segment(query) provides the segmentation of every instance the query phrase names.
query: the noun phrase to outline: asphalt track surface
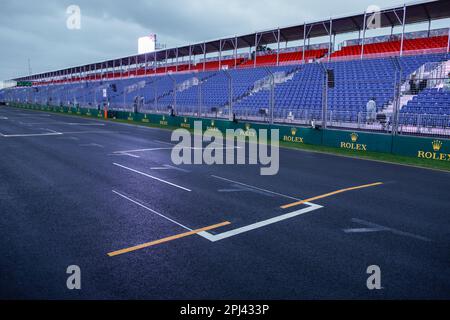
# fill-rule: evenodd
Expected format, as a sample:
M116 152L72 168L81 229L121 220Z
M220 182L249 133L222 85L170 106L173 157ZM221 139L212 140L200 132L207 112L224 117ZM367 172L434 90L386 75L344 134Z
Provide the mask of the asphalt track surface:
M171 150L170 131L41 112L0 107L0 299L345 299L450 299L450 173L295 150L280 149L280 173L275 176L261 176L257 165L191 165L173 166L170 156ZM347 188L376 182L384 184L335 194L285 209L280 206ZM381 290L368 290L366 269L370 264L381 267ZM82 290L67 290L68 265L78 265L81 269ZM115 251L167 238L172 238L138 250L110 256ZM198 230L210 226L214 228L198 234ZM193 230L193 235L180 237Z

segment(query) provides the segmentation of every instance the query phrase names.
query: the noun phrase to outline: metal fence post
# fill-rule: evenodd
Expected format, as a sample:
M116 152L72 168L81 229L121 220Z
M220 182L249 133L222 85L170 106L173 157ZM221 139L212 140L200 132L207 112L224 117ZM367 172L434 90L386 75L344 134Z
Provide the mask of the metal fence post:
M126 93L127 87L124 87L123 96L123 109L126 109ZM96 94L94 91L95 98L96 100Z
M267 67L266 66L265 71L269 74L270 80L270 86L269 105L269 123L272 124L274 123L274 117L275 97L275 76L271 70Z
M395 69L394 93L394 101L393 106L394 108L391 121L392 123L392 135L397 135L398 133L399 121L400 114L399 116L400 110L401 97L402 75L402 71L400 63L398 57L394 57L392 58Z
M229 120L232 121L234 120L234 103L233 99L234 95L233 90L233 80L231 75L230 73L229 88L230 96L229 101L230 99L229 108Z
M326 68L323 64L319 62L319 64L322 69L324 73L324 81L322 97L322 122L322 126L324 129L327 128L327 124L328 100L328 73Z
M416 125L417 127L417 133L420 133L421 117L421 114L418 114L417 117Z
M357 127L360 128L361 128L361 121L362 123L361 118L362 120L361 112L358 112L358 118L357 122L358 120Z
M271 72L270 95L270 102L269 107L270 105L270 112L269 110L270 116L270 124L273 124L274 122L274 117L275 99L275 78L273 73L269 70L270 74Z
M156 113L158 110L157 93L157 82L155 81L153 82L154 88L154 100L153 104L154 110Z
M202 115L202 111L203 107L202 106L203 103L202 98L203 100L202 93L202 87L203 83L201 82L200 81L198 88L198 116L201 117Z
M394 132L396 136L398 133L398 128L400 124L399 122L400 118L401 99L401 85L402 87L401 78L401 71L400 71L397 84L397 101L395 111L395 120L394 125L395 123L395 128Z
M226 76L228 79L228 90L229 94L228 98L229 104L228 102L229 110L228 118L231 122L233 119L233 86L232 81L233 79L231 75L228 71L229 70L224 69L223 71Z
M174 113L176 114L177 112L177 83L175 79L174 81L174 92L173 99L174 103L173 104Z
M177 83L175 78L174 78L170 73L166 75L172 80L173 84L173 111L176 115L177 107Z

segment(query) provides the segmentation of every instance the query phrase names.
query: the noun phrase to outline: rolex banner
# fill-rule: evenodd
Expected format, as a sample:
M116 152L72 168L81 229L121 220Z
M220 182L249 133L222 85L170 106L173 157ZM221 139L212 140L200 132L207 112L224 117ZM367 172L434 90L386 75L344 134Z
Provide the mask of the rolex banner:
M450 161L450 141L446 139L436 138L408 137L406 136L396 136L393 140L393 153L396 154L403 155L425 159L440 161Z
M323 130L323 145L343 149L351 150L361 152L365 152L369 151L374 152L378 152L391 153L392 149L392 135L371 133L355 131L329 130Z

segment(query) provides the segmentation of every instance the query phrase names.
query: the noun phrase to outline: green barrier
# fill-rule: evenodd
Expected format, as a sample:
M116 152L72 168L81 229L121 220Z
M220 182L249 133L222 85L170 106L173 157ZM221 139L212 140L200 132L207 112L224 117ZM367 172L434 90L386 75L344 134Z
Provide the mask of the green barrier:
M170 120L171 117L167 115L161 115L157 114L159 115L152 115L151 118L151 123L159 125L163 127L168 127L172 124Z
M186 129L190 129L194 128L194 122L197 121L193 118L183 117L184 118L180 119L178 127Z
M120 111L108 111L108 118L118 119L127 121L157 125L161 127L171 127L189 129L194 129L194 121L202 121L202 131L211 130L219 130L224 136L227 129L241 129L244 136L254 136L254 130L267 129L270 138L270 129L278 129L280 141L297 144L321 145L360 152L377 152L393 154L437 161L450 161L450 139L407 136L396 136L385 134L354 131L325 129L325 130L285 125L272 125L260 123L244 122L235 122L219 119L204 119L192 117L173 116L158 114L145 114ZM52 107L41 105L24 105L14 103L10 105L28 109L81 115L95 118L103 118L103 111L95 109L86 109L74 107Z
M133 113L128 113L127 117L126 115L126 120L134 122L135 120L135 114Z
M146 114L142 114L138 113L139 114L134 114L133 119L133 121L137 122L150 123L150 119ZM144 120L146 121L143 121Z
M273 128L275 129L279 129L280 137L280 141L298 144L309 144L318 145L322 144L322 140L323 136L322 131L316 129L310 128L299 127L283 125L274 125Z
M392 154L402 155L424 159L427 159L441 161L450 161L450 140L444 139L439 139L420 137L399 136L395 136L393 139L393 147Z
M91 109L86 109L88 110L83 110L86 112L84 113L83 114L88 117L92 117L93 115L92 111L93 112ZM95 113L96 115L96 110Z
M351 131L331 130L325 129L327 130L323 130L323 145L337 148L357 151L364 152L368 151L377 152L390 153L392 149L392 135L381 134Z

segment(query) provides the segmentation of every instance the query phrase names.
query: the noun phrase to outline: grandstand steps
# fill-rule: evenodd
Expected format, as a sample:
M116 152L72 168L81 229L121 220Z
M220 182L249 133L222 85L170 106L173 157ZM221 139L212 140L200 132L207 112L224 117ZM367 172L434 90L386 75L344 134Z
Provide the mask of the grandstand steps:
M400 98L399 110L400 110L405 106L407 105L409 101L413 100L413 98L417 95L415 94L405 94L407 95L402 95Z
M399 111L403 110L401 109L407 106L409 102L413 100L418 94L404 94L400 96ZM388 104L378 113L387 114L385 115L393 114L394 112L394 104L393 102Z
M429 62L422 65L413 72L409 74L406 81L402 84L401 89L401 93L399 105L399 111L406 107L410 101L414 100L414 98L420 94L424 89L429 88L437 88L442 87L448 74L450 71L450 60L443 60L445 61ZM421 81L426 80L427 84L424 88L418 87L415 92L411 92L410 83L410 79L417 79ZM390 102L384 107L382 109L379 113L392 114L394 110L394 102Z
M248 92L241 96L235 99L234 102L236 104L241 102L248 98L252 97L262 91L271 90L272 77L270 75L266 77L255 82L254 86ZM273 73L274 79L274 86L286 83L293 80L295 74L301 70L301 66L297 66L286 72L285 71Z
M201 73L193 75L193 77L186 80L176 86L177 100L177 105L179 102L179 98L178 94L189 94L190 91L197 90L201 87L201 85L207 82L217 76L220 72L208 72L206 73ZM158 103L164 106L170 106L166 98L173 95L174 90L173 88L161 94L156 97Z
M198 86L201 80L199 78L195 77L185 81L181 84L177 85L176 91L178 92L182 92L191 88L191 87Z
M262 90L268 90L271 88L272 82L272 78L271 76L267 76L267 77L257 81L254 86L252 90L250 91L249 95L252 95L257 93ZM292 80L294 73L287 74L284 72L278 72L273 74L274 78L274 83L275 85L287 82L288 81Z
M378 116L380 114L388 115L392 115L394 111L394 104L395 103L391 102L382 107L382 109L377 112Z
M402 94L400 98L399 107L399 111L404 107L418 95L416 94ZM390 102L377 113L381 114L389 115L394 113L394 102Z
M197 86L202 84L208 81L216 76L217 76L218 73L216 72L214 73L209 74L206 76L202 77L198 83L197 82Z
M203 78L196 76L183 82L182 84L177 85L177 92L180 93L190 89L194 87L196 87L207 81L213 77L216 76L217 73L212 73L214 74L210 74Z
M133 84L126 87L125 88L124 90L126 94L129 94L139 90L145 87L147 83L145 82L147 81L143 80ZM105 85L102 87L106 88L110 85Z
M442 88L447 80L450 73L450 60L447 60L442 62L432 71L429 78L434 80L429 81L428 87L433 88Z
M189 79L184 81L180 84L176 84L176 88L174 89L173 88L157 96L157 99L158 101L168 96L173 95L174 91L175 89L176 91L177 93L185 91L189 89L194 86L196 86L199 84L200 80L196 77L193 77Z

